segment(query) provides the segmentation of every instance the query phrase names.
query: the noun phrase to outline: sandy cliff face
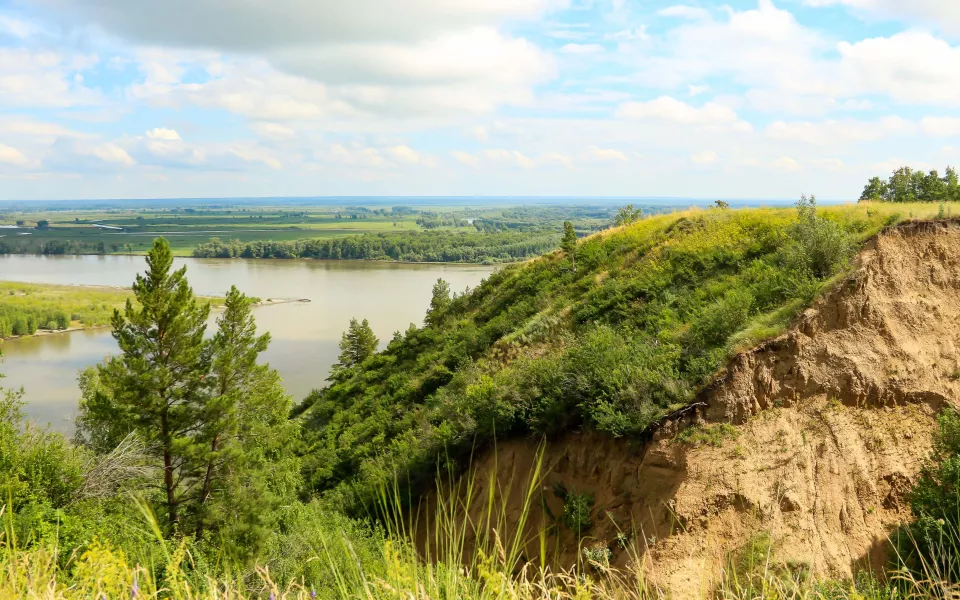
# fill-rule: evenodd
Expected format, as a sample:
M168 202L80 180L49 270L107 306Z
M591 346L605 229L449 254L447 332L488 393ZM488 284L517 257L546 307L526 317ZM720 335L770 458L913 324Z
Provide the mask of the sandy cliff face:
M886 536L908 513L904 498L930 449L935 416L946 404L960 405L960 223L908 223L881 233L858 255L854 272L798 319L788 333L732 360L725 373L699 395L700 408L680 419L666 422L649 443L641 444L578 433L549 444L543 455L544 474L528 530L556 521L564 506L552 491L555 484L595 495L594 523L583 545L611 547L620 566L631 559L617 544L618 532L626 533L643 560L649 579L676 598L701 597L709 591L725 557L759 531L771 534L777 559L805 565L821 576L845 576L881 560ZM514 440L477 462L477 496L485 498L489 484L515 491L502 494L508 522L519 520L521 489L536 457L536 444ZM734 431L718 436L719 446L678 442L676 432L692 424L710 428L721 422L735 425ZM580 555L575 537L561 525L548 540L553 563L570 564Z

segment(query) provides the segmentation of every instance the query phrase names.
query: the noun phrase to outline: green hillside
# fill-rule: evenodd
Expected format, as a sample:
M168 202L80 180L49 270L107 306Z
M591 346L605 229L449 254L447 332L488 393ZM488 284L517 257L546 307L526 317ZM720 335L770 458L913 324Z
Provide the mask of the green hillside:
M312 489L347 507L361 507L398 471L415 487L433 480L437 464L462 461L472 449L493 439L526 434L555 434L584 426L616 436L633 436L675 408L686 405L733 351L781 331L792 316L813 299L826 281L842 269L860 241L909 214L870 205L819 208L802 200L797 209L695 210L653 217L580 240L573 260L561 251L498 271L470 294L436 299L425 325L396 334L385 351L342 371L328 388L314 392L298 408L304 423L305 474ZM920 209L901 205L900 211Z

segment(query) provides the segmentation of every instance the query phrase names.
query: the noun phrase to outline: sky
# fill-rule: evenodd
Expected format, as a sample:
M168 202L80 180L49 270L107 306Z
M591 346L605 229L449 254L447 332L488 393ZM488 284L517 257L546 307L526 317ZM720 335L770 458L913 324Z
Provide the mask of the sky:
M87 0L0 0L0 199L31 199L376 195L533 196L668 196L690 198L796 198L803 192L832 200L856 200L866 180L905 164L927 170L957 163L960 150L960 3L952 0L694 0L682 5L670 0Z

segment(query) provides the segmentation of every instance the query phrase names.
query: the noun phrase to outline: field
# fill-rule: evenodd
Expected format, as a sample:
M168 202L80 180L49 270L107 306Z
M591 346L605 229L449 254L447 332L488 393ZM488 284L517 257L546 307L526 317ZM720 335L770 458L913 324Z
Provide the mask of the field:
M108 207L89 205L42 207L0 206L0 253L19 254L142 254L149 248L154 238L162 236L168 240L176 256L191 256L197 247L216 239L241 245L253 242L302 242L350 237L366 234L414 234L418 232L455 232L488 234L508 232L527 232L532 234L559 233L563 222L570 219L582 235L611 225L618 206L539 206L517 207L473 206L342 206L258 205L247 203L205 205L186 201L180 206L158 201L158 206ZM647 214L664 211L665 207L644 207Z
M177 255L188 256L196 246L216 237L244 242L257 241L283 241L337 237L367 233L408 231L420 229L413 214L380 214L367 209L348 212L344 209L320 208L299 209L261 207L257 208L202 208L85 210L0 214L0 241L17 253L37 253L47 244L63 250L46 253L92 253L115 254L143 253L149 248L154 238L161 236L168 239Z

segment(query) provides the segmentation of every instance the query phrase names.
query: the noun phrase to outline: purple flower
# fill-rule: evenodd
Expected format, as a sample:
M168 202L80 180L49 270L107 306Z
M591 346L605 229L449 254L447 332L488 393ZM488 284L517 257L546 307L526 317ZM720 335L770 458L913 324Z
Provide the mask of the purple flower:
M311 599L315 599L316 598L316 594L315 590L311 587L311 590L310 595Z
M131 592L131 598L135 600L138 596L139 588L138 583L138 579L136 574L134 574L134 578L132 587Z
M274 593L272 592L271 591L269 598L269 600L276 600L276 597Z

